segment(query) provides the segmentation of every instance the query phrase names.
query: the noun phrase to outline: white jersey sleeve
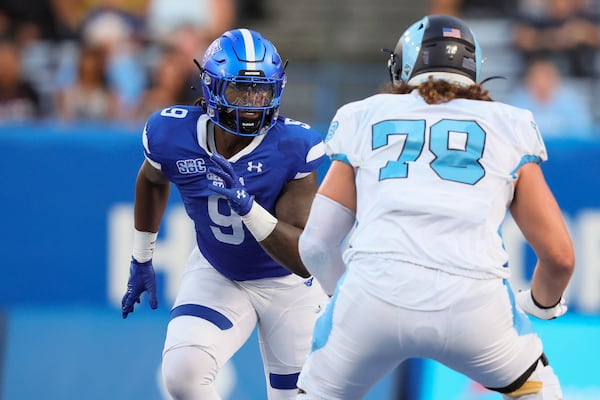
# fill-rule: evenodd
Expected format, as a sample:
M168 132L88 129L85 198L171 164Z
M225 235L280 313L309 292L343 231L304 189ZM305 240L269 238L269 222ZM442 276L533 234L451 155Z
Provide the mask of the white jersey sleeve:
M361 110L364 103L360 102L355 102L342 106L336 113L330 125L324 141L326 146L326 153L331 160L339 160L356 167L360 165L361 161L361 150L364 138L361 115Z
M523 150L524 158L517 169L523 164L527 162L535 162L540 163L546 161L548 157L544 142L540 133L537 125L531 112L523 109L511 108L515 119L513 132L519 136L519 147Z

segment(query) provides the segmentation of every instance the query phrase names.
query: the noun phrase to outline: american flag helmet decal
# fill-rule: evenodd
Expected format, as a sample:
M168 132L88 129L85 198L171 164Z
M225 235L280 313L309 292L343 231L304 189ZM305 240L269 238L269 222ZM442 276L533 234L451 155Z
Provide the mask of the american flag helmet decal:
M460 29L447 27L444 27L442 30L442 36L445 37L450 37L460 39L462 38Z

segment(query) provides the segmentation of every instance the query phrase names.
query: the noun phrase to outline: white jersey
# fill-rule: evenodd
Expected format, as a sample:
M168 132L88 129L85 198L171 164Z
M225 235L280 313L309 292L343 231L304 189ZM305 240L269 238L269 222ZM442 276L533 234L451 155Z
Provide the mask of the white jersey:
M501 103L460 99L436 105L428 105L417 93L405 94L380 94L341 107L333 119L326 140L326 151L333 160L341 160L356 168L357 204L357 225L344 256L346 262L359 253L378 253L387 257L474 278L509 277L507 265L508 256L503 247L500 228L513 197L514 185L520 167L527 162L541 162L547 159L546 150L531 112Z

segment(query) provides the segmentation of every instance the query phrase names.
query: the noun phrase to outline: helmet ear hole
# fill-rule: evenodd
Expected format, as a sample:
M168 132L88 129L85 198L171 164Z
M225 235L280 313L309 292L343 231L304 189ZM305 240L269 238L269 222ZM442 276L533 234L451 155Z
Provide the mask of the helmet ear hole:
M389 57L387 61L387 68L391 83L394 85L397 85L400 79L400 75L399 75L397 66L399 61L399 56L392 50L388 48L382 48L381 51L389 54Z
M395 58L394 54L391 54L388 60L387 64L388 70L390 77L390 79L392 82L393 83L395 79L394 67L395 67Z

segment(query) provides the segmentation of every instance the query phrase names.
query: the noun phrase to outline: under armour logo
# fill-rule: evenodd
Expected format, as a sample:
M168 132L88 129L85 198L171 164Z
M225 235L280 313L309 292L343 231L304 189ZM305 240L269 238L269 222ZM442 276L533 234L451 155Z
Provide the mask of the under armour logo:
M246 194L245 190L238 190L237 189L236 194L237 199L239 199L246 198L247 196L247 192Z
M261 171L262 173L262 168L263 164L260 162L258 162L255 166L252 161L248 161L248 165L247 170L250 172L252 172L252 170L255 170L260 173Z

